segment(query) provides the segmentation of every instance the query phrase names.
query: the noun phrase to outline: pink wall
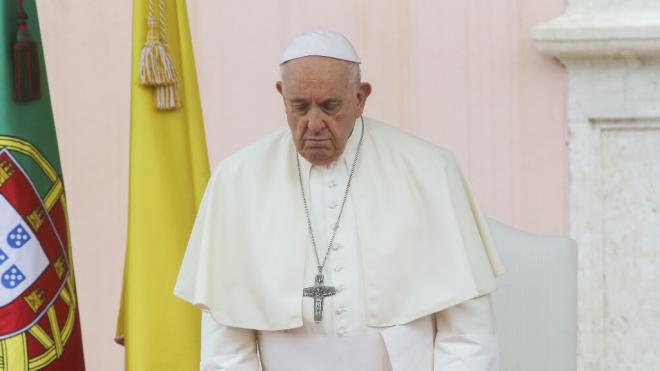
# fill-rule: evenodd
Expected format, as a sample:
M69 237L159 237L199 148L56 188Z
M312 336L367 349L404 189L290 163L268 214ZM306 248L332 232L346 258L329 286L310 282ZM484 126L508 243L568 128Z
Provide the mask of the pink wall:
M495 218L533 232L546 233L567 233L567 163L565 111L566 74L558 62L540 55L533 47L530 37L532 26L562 13L564 1L550 0L539 2L430 1L375 0L367 1L335 0L331 8L313 1L247 2L243 0L199 0L190 2L190 16L212 164L272 129L285 123L280 100L274 89L274 82L278 77L277 60L282 50L298 32L318 26L340 30L352 40L363 61L363 77L375 87L367 106L366 114L395 125L452 150L457 154L486 211Z
M534 233L567 234L567 169L565 107L566 73L557 62L541 56L532 46L530 35L532 26L563 13L564 0L486 2L475 0L456 1L340 0L331 2L303 1L188 0L211 161L213 165L237 149L285 123L281 103L274 89L279 54L294 34L319 25L341 31L353 41L364 62L363 77L375 87L367 108L367 115L387 121L455 152L488 215ZM129 118L131 3L112 0L85 2L70 0L38 0L46 57L67 190L86 357L90 371L122 370L123 350L112 342L119 297L125 240Z

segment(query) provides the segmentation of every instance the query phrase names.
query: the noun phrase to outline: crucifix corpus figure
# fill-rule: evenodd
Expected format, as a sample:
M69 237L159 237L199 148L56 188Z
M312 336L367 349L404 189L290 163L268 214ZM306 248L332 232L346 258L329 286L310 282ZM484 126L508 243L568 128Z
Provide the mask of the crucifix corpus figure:
M315 280L314 286L310 287L304 288L303 292L303 296L310 297L314 298L314 321L317 323L321 322L323 314L323 299L328 296L332 296L336 294L336 290L335 287L328 286L324 286L324 279L322 274L317 274Z

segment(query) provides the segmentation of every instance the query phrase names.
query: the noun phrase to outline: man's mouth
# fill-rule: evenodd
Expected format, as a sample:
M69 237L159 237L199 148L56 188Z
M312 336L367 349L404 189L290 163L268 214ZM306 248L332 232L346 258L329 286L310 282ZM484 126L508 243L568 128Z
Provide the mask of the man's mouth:
M326 138L309 138L305 140L305 145L308 149L315 148L327 148L329 141L330 143L330 139Z

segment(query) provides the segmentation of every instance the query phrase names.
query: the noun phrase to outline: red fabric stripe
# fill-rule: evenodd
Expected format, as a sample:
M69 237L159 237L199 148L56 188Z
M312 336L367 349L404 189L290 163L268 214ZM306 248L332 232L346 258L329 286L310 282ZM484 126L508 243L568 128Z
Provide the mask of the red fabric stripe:
M21 72L20 59L20 49L14 49L14 66L15 70L14 79L14 87L15 99L20 100L22 99L22 88L20 84L20 76Z
M27 48L26 53L27 76L28 84L27 83L28 88L28 96L30 99L34 97L32 76L32 71L31 48Z

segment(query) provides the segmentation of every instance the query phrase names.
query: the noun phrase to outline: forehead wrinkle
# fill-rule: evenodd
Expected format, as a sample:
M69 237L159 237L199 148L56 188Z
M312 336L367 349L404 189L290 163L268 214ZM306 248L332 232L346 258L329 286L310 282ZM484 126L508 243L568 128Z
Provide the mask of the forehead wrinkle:
M303 101L323 101L331 99L341 99L342 96L341 91L336 91L339 89L343 89L325 81L317 80L296 80L284 85L285 95L290 102Z

